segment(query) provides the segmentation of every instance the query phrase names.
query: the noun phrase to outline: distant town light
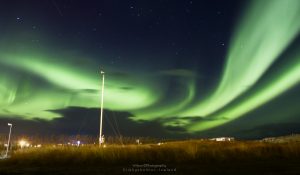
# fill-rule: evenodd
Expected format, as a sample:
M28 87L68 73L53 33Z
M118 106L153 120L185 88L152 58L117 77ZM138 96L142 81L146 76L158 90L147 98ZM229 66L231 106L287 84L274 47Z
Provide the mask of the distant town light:
M232 137L219 137L217 138L213 138L209 140L218 141L232 141L236 140Z
M36 148L40 148L41 146L41 144L38 144L33 146Z

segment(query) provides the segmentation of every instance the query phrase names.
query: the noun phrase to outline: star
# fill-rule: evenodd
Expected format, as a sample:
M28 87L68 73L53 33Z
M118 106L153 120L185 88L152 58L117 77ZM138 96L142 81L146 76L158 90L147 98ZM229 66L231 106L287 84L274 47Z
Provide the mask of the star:
M20 21L21 23L22 19L21 17L17 17L16 19L19 23Z

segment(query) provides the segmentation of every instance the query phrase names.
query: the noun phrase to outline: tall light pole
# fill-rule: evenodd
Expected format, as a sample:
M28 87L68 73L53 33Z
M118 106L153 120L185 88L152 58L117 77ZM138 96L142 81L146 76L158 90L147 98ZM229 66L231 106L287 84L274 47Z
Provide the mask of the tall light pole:
M10 126L9 134L7 146L5 157L7 157L10 144L10 138L11 134L12 124L10 123L8 123L8 126Z
M99 146L101 146L102 142L102 129L103 113L103 105L104 89L104 84L105 76L103 71L101 70L100 74L102 75L102 83L101 98L101 102L100 117L100 126L99 141Z

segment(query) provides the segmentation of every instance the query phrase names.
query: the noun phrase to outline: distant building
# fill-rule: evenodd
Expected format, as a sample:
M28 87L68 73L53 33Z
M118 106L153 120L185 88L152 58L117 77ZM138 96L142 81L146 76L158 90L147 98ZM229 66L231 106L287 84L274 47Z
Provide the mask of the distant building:
M217 138L212 138L209 140L216 141L232 141L236 140L232 137L219 137Z
M262 141L267 142L275 142L276 140L276 138L274 137L268 137L270 138L266 138L262 139Z

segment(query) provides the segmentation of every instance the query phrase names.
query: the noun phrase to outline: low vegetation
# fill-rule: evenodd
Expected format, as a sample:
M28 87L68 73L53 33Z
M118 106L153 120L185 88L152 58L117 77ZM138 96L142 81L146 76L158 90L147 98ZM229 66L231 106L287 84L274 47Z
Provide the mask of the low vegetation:
M300 142L276 143L253 141L239 142L241 141L225 142L191 140L187 141L170 142L157 144L127 145L109 145L100 148L94 145L77 146L43 146L39 148L33 148L19 149L13 152L10 158L6 159L0 161L0 174L7 173L14 174L12 173L20 174L32 171L57 170L61 173L65 171L72 171L81 172L85 170L89 170L91 174L100 174L106 171L112 173L112 171L116 174L122 174L124 167L131 167L135 164L151 164L158 165L163 164L176 169L176 174L185 174L189 171L193 172L200 171L205 173L212 172L226 174L239 173L248 174L246 172L257 174L267 172L281 173L286 171L291 172L300 173L298 166L300 162Z

